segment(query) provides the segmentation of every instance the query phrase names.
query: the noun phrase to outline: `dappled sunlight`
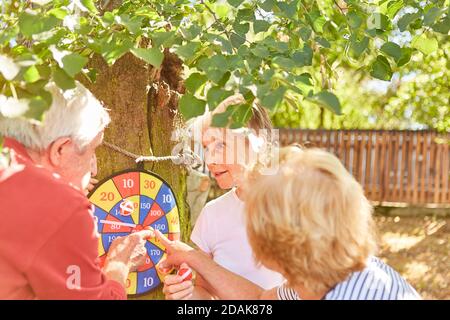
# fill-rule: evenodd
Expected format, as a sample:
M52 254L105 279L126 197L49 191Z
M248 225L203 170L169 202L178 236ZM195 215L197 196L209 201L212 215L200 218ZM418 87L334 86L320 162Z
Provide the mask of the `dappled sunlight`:
M430 270L430 267L426 264L421 262L417 262L413 261L414 262L408 263L405 266L404 276L411 280L419 281L427 276L427 274Z
M449 256L450 248L450 218L427 216L396 217L376 216L376 221L380 238L380 257L403 275L421 295L425 299L450 299L450 260Z
M409 235L387 232L382 235L382 242L387 248L391 252L397 252L401 250L408 249L412 247L421 241L426 237L424 236L409 236Z

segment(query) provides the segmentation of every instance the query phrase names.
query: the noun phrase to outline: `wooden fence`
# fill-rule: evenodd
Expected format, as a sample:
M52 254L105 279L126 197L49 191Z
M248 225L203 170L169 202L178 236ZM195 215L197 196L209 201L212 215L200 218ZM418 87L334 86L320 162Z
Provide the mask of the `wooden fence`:
M322 148L333 153L339 157L345 166L363 186L367 196L370 200L378 202L405 203L413 205L438 204L450 204L450 149L448 143L450 139L450 134L440 135L433 131L387 131L365 130L314 130L292 129L280 129L279 136L281 145L296 143ZM446 143L438 143L439 139L448 141Z

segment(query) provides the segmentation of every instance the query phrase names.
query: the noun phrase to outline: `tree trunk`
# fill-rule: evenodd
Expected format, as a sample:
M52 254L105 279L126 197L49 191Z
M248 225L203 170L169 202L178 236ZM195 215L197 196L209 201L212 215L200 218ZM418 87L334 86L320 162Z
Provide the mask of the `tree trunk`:
M177 111L178 95L183 89L181 77L182 66L181 61L175 56L166 51L164 61L160 69L156 70L131 54L127 54L121 58L110 68L101 57L95 56L90 61L90 67L97 68L98 74L95 84L89 84L83 81L100 101L104 102L105 106L110 109L111 123L105 131L105 136L104 140L136 154L162 156L170 155L175 142L171 140L171 135L174 129L182 123ZM155 172L167 181L174 191L178 204L182 239L186 241L190 233L190 222L188 209L185 204L186 188L186 170L170 161L156 163L146 162L145 169ZM98 162L98 178L102 179L113 173L124 169L137 167L134 160L103 145L98 150L97 154ZM160 299L164 297L160 288L142 297L145 299Z

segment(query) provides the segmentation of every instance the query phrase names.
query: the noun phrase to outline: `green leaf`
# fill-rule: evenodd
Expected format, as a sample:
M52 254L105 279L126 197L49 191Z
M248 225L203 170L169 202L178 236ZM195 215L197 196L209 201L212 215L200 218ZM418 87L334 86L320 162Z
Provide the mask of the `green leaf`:
M221 3L216 3L212 5L212 9L215 13L217 17L221 20L222 19L226 19L231 9L231 7L227 4L223 2ZM183 17L184 19L184 16Z
M286 89L284 86L281 86L276 89L267 93L263 94L259 92L258 93L258 97L260 100L262 105L270 110L274 110L281 102L283 100ZM259 86L258 89L260 88Z
M90 68L92 69L88 69L87 73L86 71L85 73L91 83L95 83L97 78L97 70L94 68Z
M208 63L208 68L214 68L221 69L226 68L227 64L226 58L221 54L217 54L207 59Z
M41 78L45 79L49 79L51 75L51 68L47 65L38 65L36 67L39 73L40 77Z
M351 48L352 52L355 57L355 58L359 58L364 52L367 48L369 44L369 39L368 37L364 37L361 41L352 40L351 44Z
M190 41L193 40L201 33L202 29L197 24L193 24L187 29L181 29L183 30L183 34L186 40Z
M130 41L125 41L121 43L120 43L112 41L108 43L102 42L100 45L100 52L107 63L110 65L114 64L115 62L116 61L131 49L133 45Z
M235 32L239 35L243 37L248 33L250 27L249 23L238 23L237 21L233 24L233 28Z
M62 58L63 68L66 73L72 78L81 71L82 68L87 64L88 60L88 58L82 56L76 53L72 53L67 55Z
M313 95L310 99L313 101L318 103L322 105L334 113L338 115L341 115L341 106L338 98L332 93L328 91L322 91L317 94Z
M388 30L390 24L390 20L389 19L386 15L379 13L373 13L369 18L367 22L368 29L372 29L384 31Z
M38 69L33 65L28 68L23 75L24 80L28 83L32 83L35 82L40 79L40 77Z
M238 128L245 126L246 124L250 119L252 115L252 108L251 104L246 103L246 104L237 105L235 106L231 106L232 110L232 118L233 122L230 126L231 129Z
M129 15L126 14L122 14L124 15L116 16L115 19L117 23L121 24L126 27L129 32L133 34L137 34L141 33L141 26L143 18L143 17L139 16L135 16L131 19Z
M42 121L44 113L50 108L51 104L51 99L50 102L43 96L34 96L30 101L29 108L25 114L24 115L25 118L39 120L37 121Z
M437 19L441 16L442 12L439 8L435 7L431 7L424 15L423 24L427 26L430 26L434 24Z
M249 22L254 20L254 11L251 9L246 8L244 9L240 9L237 14L236 19L236 20L241 21L249 21Z
M217 84L220 82L226 73L226 71L222 69L212 68L211 69L207 69L205 72L208 78L208 79Z
M268 47L269 48L274 50L280 53L284 53L288 51L289 49L289 45L285 42L276 41L273 37L266 37L261 43Z
M207 78L213 82L218 84L223 82L224 77L226 77L227 73L227 71L222 69L208 69L205 71Z
M246 103L245 104L241 104L229 106L224 112L213 115L212 122L212 127L224 127L228 126L232 129L243 127L247 123L251 117L252 113L252 108L250 104Z
M396 62L398 67L400 67L406 64L410 61L412 52L412 49L408 48L402 48L401 50L401 54L400 58Z
M236 8L240 6L244 1L245 0L227 0L228 3L232 6Z
M391 19L395 19L394 18L401 8L402 9L405 5L402 0L398 1L390 1L387 6L387 10L386 12L387 16Z
M323 32L323 28L325 24L328 21L321 15L320 11L316 10L315 10L311 12L312 13L306 16L308 16L313 28L316 33L321 33Z
M313 52L311 48L311 47L306 44L305 44L302 50L297 51L293 54L292 58L295 62L297 66L297 67L310 66L312 65Z
M388 81L391 79L393 73L392 72L391 67L388 60L383 56L379 55L373 64L372 63L371 73L370 73L372 77L376 78L381 80Z
M61 8L54 8L46 12L50 15L52 15L56 17L57 19L62 20L65 18L68 13L67 11Z
M296 64L294 60L280 56L275 56L275 58L271 61L276 65L277 65L282 68L286 70L286 71L290 71L291 69L296 67Z
M230 110L227 109L225 112L214 114L211 121L211 126L213 127L217 127L222 128L227 126L230 120Z
M304 42L308 41L311 36L312 32L312 30L308 27L302 27L299 31L301 37Z
M154 42L154 46L157 47L163 46L163 47L167 48L172 46L176 40L175 31L171 31L169 32L155 32L150 35L151 38Z
M182 46L178 46L175 50L176 54L180 57L186 59L192 58L192 57L194 54L198 49L201 46L199 42L194 42L192 41Z
M272 69L265 69L263 73L261 78L265 81L267 82L271 80L273 77L275 73L276 72Z
M26 87L25 87L27 91L35 95L39 95L40 93L48 83L48 79L42 79L32 83L27 83Z
M403 15L398 21L397 25L401 32L405 31L408 28L409 24L413 23L415 21L421 17L421 13L417 12L418 13L408 13Z
M61 21L52 15L48 17L42 17L41 15L33 14L28 12L24 12L19 16L19 20L18 22L20 30L23 35L27 37L31 37L32 35L41 33L50 30L57 25Z
M76 85L74 79L69 76L66 72L58 67L54 67L52 71L54 71L52 73L53 79L58 86L59 87L64 90L72 89L76 87Z
M450 29L450 16L446 16L442 21L438 22L432 26L433 30L440 33L447 35L449 33Z
M363 19L354 11L352 11L347 14L347 20L349 25L352 29L356 29L360 27L363 21Z
M231 73L230 71L226 71L223 75L222 77L217 83L219 86L224 87L230 78L231 77Z
M269 29L270 25L271 24L264 20L257 20L255 19L253 23L253 29L255 33L256 34L260 32L265 32Z
M56 28L49 32L57 31L52 34L49 38L42 42L44 44L48 47L52 45L57 45L62 39L64 37L67 35L67 31L64 29L60 29L56 31Z
M204 114L205 111L206 101L198 99L191 94L185 94L180 98L179 103L179 108L181 113L185 119L186 120L199 116Z
M84 6L85 7L91 12L97 14L98 12L98 11L95 5L94 0L81 0L81 2Z
M185 81L185 86L188 91L192 93L195 93L208 79L206 75L198 73L192 73Z
M164 57L164 55L159 49L155 48L148 48L150 49L142 48L134 48L130 50L136 57L140 58L149 64L150 64L156 68L160 67L163 61Z
M387 42L381 47L381 51L392 57L393 57L396 62L401 58L402 52L400 46L393 42Z
M427 38L427 36L423 34L421 35L416 35L413 39L411 43L411 46L416 49L417 49L426 55L430 54L438 49L438 41L434 38Z
M313 87L312 81L311 83L312 78L311 74L307 73L304 73L300 75L295 77L295 83L296 87L300 90L302 95L307 96L309 96L310 92L312 92L314 85Z
M328 40L322 37L316 37L315 40L318 44L324 48L330 48L331 46Z
M253 48L249 50L256 56L262 58L267 58L270 54L269 50L264 46L260 44L258 44Z
M286 1L281 1L277 2L277 5L284 14L286 17L291 18L297 13L297 7L298 1L294 1L296 0L288 2Z
M245 43L245 37L243 37L235 33L232 33L230 37L230 40L233 47L238 48L243 44Z
M228 90L225 90L218 86L216 86L209 89L207 95L207 99L209 110L214 110L218 105L221 102L225 99L233 94L233 92Z
M275 4L275 0L265 0L264 2L259 5L263 10L267 12L271 12Z

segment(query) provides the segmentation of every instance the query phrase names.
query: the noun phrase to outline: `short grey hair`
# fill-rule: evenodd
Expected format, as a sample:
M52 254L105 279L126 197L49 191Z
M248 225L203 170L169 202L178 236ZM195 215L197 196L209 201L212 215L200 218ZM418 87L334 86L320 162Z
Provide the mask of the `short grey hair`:
M73 139L81 151L110 123L110 117L107 110L103 106L94 96L93 94L80 83L76 81L76 88L64 91L58 87L55 83L51 82L46 85L46 90L50 92L53 98L51 106L45 113L42 123L37 123L21 118L12 118L0 117L0 135L13 138L20 142L27 148L34 150L44 150L53 142L59 138L64 137L69 137Z

